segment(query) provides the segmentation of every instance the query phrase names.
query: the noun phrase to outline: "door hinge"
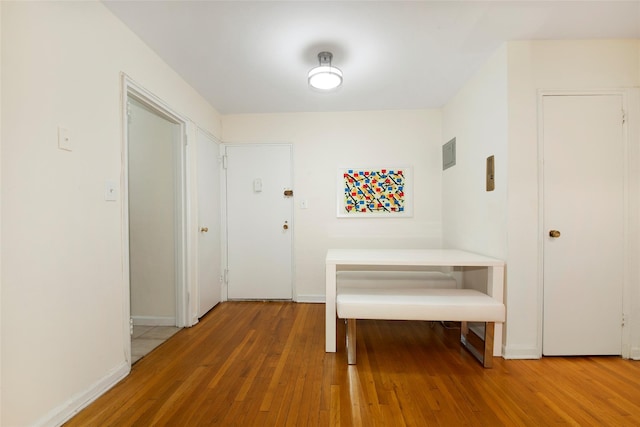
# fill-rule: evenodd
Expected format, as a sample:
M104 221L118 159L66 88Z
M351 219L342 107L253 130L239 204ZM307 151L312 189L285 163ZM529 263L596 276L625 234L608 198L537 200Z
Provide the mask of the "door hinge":
M622 110L622 124L625 124L626 122L626 111Z
M626 317L624 313L622 316L622 322L621 326L624 327L626 323Z
M132 336L134 333L134 323L133 318L131 318L129 319L130 335Z
M226 170L227 168L228 163L228 159L227 155L223 155L222 158L222 168Z

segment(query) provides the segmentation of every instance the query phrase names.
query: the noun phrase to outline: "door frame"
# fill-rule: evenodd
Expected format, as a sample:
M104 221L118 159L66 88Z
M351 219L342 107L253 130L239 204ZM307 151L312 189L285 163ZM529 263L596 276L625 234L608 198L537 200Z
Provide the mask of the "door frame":
M290 216L293 227L291 229L291 273L292 301L297 302L297 290L295 278L295 230L296 226L295 213L295 193L294 170L294 145L290 143L229 143L223 142L220 146L222 161L222 177L221 200L222 207L221 220L224 225L221 231L221 237L223 248L222 258L223 266L222 301L228 301L228 220L227 187L227 160L226 147L241 147L252 146L256 147L265 146L287 146L290 150L290 166L291 186L294 190L294 194L290 209L291 209Z
M640 178L640 148L638 142L639 131L640 93L637 89L603 89L599 90L538 90L537 99L538 126L537 131L538 159L538 296L537 348L538 357L542 357L544 302L544 190L544 141L543 134L544 119L543 100L545 96L621 96L624 118L623 129L624 170L623 207L624 212L623 227L625 239L624 244L622 298L622 331L621 354L623 358L640 358L640 345L632 349L632 341L638 341L640 328L633 326L640 321L640 315L633 319L632 301L640 300L640 269L633 262L640 254L640 242L638 236L633 233L640 225L638 216L640 204L640 187L637 183Z
M122 136L121 155L121 186L120 191L122 203L122 244L123 296L123 320L125 357L131 367L131 335L133 328L133 323L131 317L131 298L129 236L129 216L128 169L129 165L128 152L129 145L128 136L128 98L131 97L142 103L167 120L179 126L178 134L180 139L176 152L176 192L178 201L175 207L176 221L175 225L176 243L175 251L176 267L176 326L180 327L189 326L189 302L187 265L187 258L189 239L187 234L189 213L187 201L187 136L188 120L184 117L169 107L166 103L125 74L121 73Z

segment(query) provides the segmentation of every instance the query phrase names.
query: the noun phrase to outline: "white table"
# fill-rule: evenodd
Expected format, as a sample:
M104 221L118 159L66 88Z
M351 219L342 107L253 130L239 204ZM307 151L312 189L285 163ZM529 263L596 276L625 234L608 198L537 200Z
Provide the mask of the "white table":
M329 249L326 258L326 352L336 352L336 272L343 268L383 269L398 270L438 266L453 267L488 267L488 273L487 294L497 300L503 303L504 273L504 261L456 249ZM494 356L501 356L502 333L503 325L499 323L495 324L494 342Z

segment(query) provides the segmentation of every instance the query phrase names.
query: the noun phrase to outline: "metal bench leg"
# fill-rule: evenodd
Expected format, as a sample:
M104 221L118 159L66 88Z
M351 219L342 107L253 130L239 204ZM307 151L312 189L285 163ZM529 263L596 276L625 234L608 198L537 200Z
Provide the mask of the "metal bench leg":
M495 324L492 322L485 322L484 351L483 364L485 368L491 368L493 365L493 356L494 338L494 334Z
M346 336L346 344L348 364L351 365L356 365L356 319L347 319Z
M466 347L476 359L480 361L485 368L491 368L493 365L493 356L494 334L495 326L494 322L485 322L484 337L480 337L471 330L466 322L461 322L461 341L464 347Z

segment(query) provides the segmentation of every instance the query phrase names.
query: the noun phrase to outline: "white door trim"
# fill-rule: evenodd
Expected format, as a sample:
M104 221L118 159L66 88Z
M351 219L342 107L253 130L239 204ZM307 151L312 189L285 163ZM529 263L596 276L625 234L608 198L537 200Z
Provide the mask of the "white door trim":
M221 225L220 235L221 241L221 270L222 274L221 293L221 302L228 301L228 251L227 200L227 193L226 189L227 185L226 169L227 165L226 156L226 147L232 145L222 142L219 146L219 153L222 160L221 169L220 191Z
M640 164L638 141L638 114L640 110L637 102L630 102L630 98L638 97L638 90L626 89L604 89L600 90L538 90L537 102L538 127L537 131L538 157L538 278L537 306L538 310L537 335L537 356L542 358L542 350L544 303L544 217L544 183L543 97L548 96L621 96L624 112L626 116L623 126L624 168L624 230L625 240L624 244L623 299L623 315L627 321L622 332L622 358L636 357L640 357L640 347L631 352L631 343L638 340L639 331L629 326L640 321L640 319L631 318L631 301L639 299L640 287L638 266L634 266L634 261L640 254L638 238L630 232L637 229L640 224L637 213L640 196L636 182L640 179L640 172L638 168ZM634 125L630 126L631 121Z
M189 304L187 265L187 256L189 212L187 202L187 133L188 119L179 114L169 107L166 103L125 74L121 73L122 88L121 95L122 116L121 177L121 184L120 193L122 197L122 259L123 281L123 313L124 345L125 355L130 367L131 363L131 352L130 325L131 313L130 290L130 264L129 241L128 170L128 112L127 101L130 96L149 107L163 117L179 126L180 143L177 152L177 162L176 175L178 202L175 207L176 219L175 229L177 238L175 251L177 263L176 268L176 326L182 327L189 326L190 313Z
M291 243L291 273L292 301L298 301L295 277L295 226L296 222L294 217L295 211L295 202L294 161L294 145L290 143L226 143L224 142L220 144L221 156L223 157L221 198L222 210L221 220L224 225L221 231L221 237L223 248L222 256L223 260L223 268L222 301L228 301L228 233L227 200L227 185L226 162L226 147L251 146L257 147L264 146L286 146L290 148L290 166L291 186L294 190L293 202L291 205L291 215L293 227L291 231L292 232Z

